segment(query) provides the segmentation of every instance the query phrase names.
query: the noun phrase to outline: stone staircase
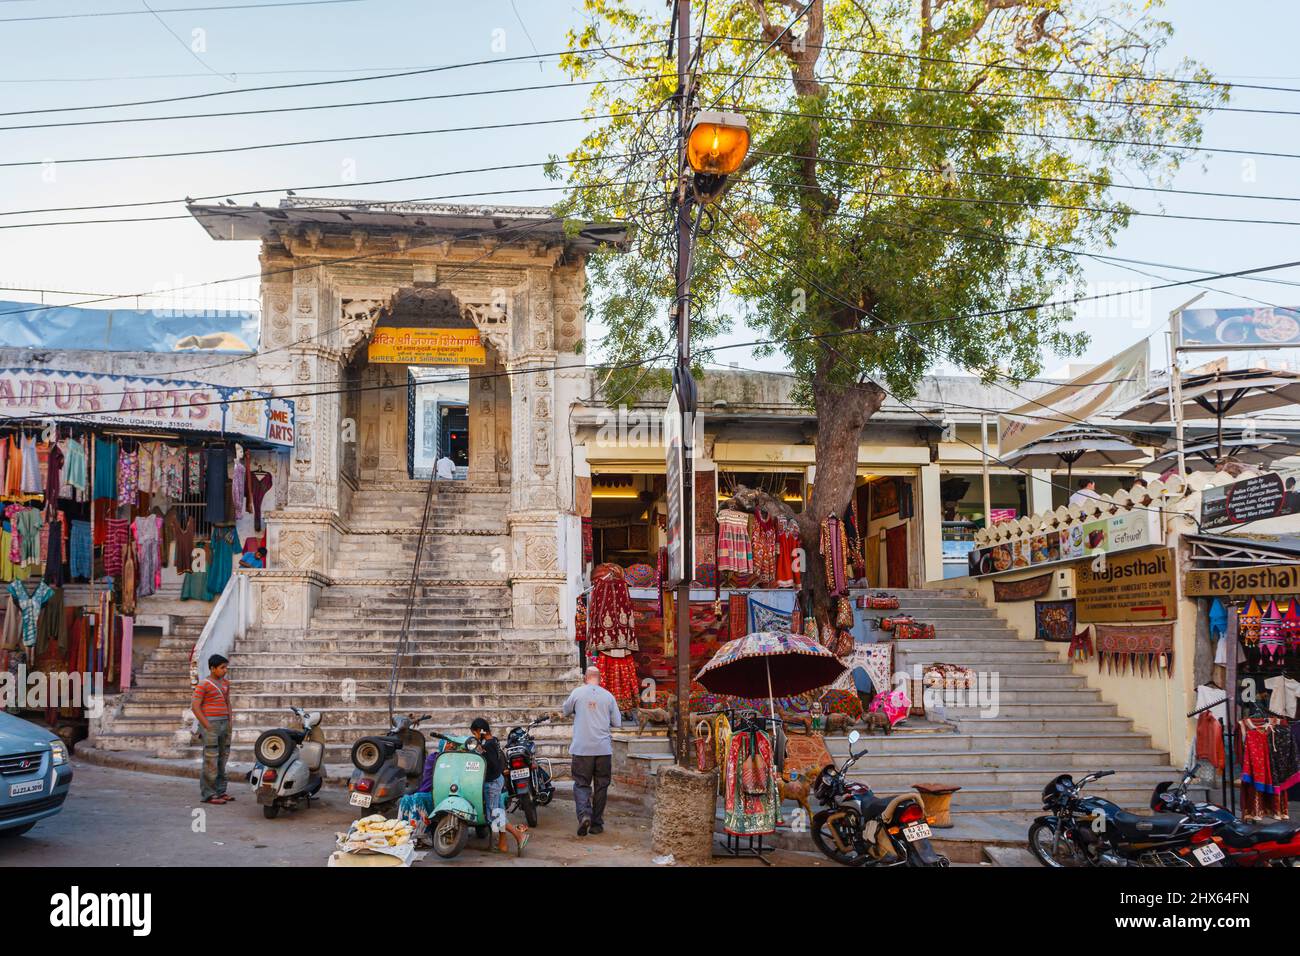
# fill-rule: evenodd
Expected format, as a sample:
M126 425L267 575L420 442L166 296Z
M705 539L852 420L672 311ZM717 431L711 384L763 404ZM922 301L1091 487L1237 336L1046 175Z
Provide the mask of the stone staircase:
M296 724L288 706L322 711L328 776L338 779L351 773L350 748L359 737L388 730L388 692L407 603L427 488L427 482L364 483L358 491L331 569L332 584L323 591L307 629L254 630L237 643L230 658L234 728L231 762L247 764L257 735L269 728ZM404 654L399 663L394 710L400 714L433 715L422 729L465 734L473 717L485 716L498 734L560 705L575 684L576 651L572 643L558 635L512 632L509 581L508 488L443 480L436 485ZM166 750L189 703L188 657L203 621L197 629L164 643L150 660L102 749ZM541 752L562 769L567 760L568 727L542 726L535 734ZM201 749L193 742L181 748L183 755L196 759Z
M996 711L981 708L975 700L928 710L928 718L950 723L953 733L899 734L864 738L870 753L855 765L854 773L883 793L895 792L915 783L935 781L962 786L952 805L960 813L1023 814L1040 812L1042 788L1056 775L1114 768L1116 774L1094 784L1089 790L1134 811L1146 807L1153 785L1178 776L1166 753L1153 748L1149 736L1141 733L1060 657L1054 646L1022 639L969 589L890 590L900 598L901 612L937 626L935 640L897 642L894 669L912 674L914 666L940 662L964 665L997 682ZM832 753L843 756L847 742L832 741Z
M180 602L175 594L160 592L157 596L140 600L136 622L142 625L166 618L165 632L151 656L136 669L132 688L107 709L93 736L93 745L100 750L163 753L172 751L176 745L176 732L191 705L190 654L206 623L212 604L198 601Z

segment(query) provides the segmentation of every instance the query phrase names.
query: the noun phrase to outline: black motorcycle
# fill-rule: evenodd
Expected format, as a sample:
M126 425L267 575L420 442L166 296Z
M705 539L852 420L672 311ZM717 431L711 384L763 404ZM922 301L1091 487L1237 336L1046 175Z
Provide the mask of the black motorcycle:
M1030 826L1027 839L1030 851L1046 867L1184 867L1221 866L1224 854L1210 838L1215 827L1183 813L1132 814L1104 798L1084 795L1085 786L1116 771L1110 770L1089 773L1076 783L1070 774L1057 775L1042 791L1043 807L1049 814L1038 818Z
M839 768L833 762L819 771L811 791L823 808L813 815L811 826L813 840L823 854L838 863L849 866L879 866L948 867L949 859L933 850L930 841L932 834L920 795L906 792L891 798L877 797L868 786L848 779L848 771L868 750L853 752L853 746L861 737L855 729L848 736L850 755Z
M504 750L506 784L505 788L507 812L517 809L523 810L528 827L536 827L538 822L537 806L549 805L555 793L549 760L539 760L536 755L536 745L529 731L550 719L548 714L536 719L526 726L512 728L508 734Z

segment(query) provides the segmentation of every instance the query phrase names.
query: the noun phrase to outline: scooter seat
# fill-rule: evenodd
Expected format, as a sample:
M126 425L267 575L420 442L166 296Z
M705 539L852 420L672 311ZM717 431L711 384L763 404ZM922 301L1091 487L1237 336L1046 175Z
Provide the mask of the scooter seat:
M295 744L302 744L306 735L305 731L290 729L286 729L286 732Z

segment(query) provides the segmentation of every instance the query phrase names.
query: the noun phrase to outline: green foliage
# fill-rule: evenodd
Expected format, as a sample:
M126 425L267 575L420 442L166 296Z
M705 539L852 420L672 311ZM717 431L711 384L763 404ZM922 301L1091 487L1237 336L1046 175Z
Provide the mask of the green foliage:
M1115 170L1163 183L1196 148L1203 107L1226 99L1226 87L1158 82L1158 78L1211 78L1187 60L1164 67L1171 27L1155 15L1160 4L1065 0L819 0L776 49L760 53L804 5L798 0L714 0L708 4L695 106L735 109L748 117L754 140L745 169L700 229L694 272L694 349L708 362L707 341L734 325L727 304L743 303L743 319L787 359L802 382L849 386L874 378L905 398L928 367L945 359L985 375L1034 376L1045 353L1077 354L1087 341L1069 328L1070 309L1062 307L977 317L984 313L1077 294L1082 275L1075 257L1059 249L1109 247L1132 211L1111 190ZM672 352L672 221L668 203L676 165L670 102L676 85L664 7L635 0L585 0L586 26L571 33L564 67L575 79L642 80L595 85L588 107L591 114L620 114L599 123L567 158L572 193L566 210L578 216L611 207L637 226L628 253L601 253L590 260L588 318L608 331L587 345L612 365ZM636 369L612 374L606 396L644 387L653 378ZM601 46L651 40L656 44L605 52Z

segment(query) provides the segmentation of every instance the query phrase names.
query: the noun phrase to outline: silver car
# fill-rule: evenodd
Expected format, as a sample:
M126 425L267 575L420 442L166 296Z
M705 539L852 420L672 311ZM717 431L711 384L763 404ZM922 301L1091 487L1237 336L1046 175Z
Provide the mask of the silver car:
M59 737L40 727L0 711L0 839L25 833L41 820L58 813L68 795L73 774L65 744Z

